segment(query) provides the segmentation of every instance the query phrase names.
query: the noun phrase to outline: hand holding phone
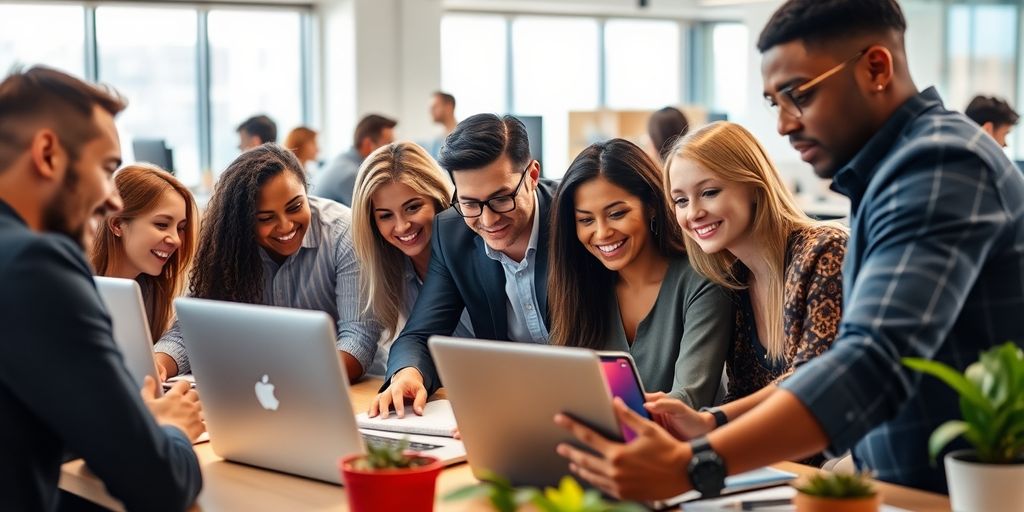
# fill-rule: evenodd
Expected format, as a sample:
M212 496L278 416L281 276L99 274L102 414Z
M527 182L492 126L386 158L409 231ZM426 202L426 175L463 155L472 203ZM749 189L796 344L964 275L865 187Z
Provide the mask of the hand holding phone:
M620 352L604 352L599 354L604 375L612 396L621 398L629 408L646 419L652 418L644 406L645 395L641 380L632 357L628 353ZM636 437L635 432L623 425L623 437L627 443Z

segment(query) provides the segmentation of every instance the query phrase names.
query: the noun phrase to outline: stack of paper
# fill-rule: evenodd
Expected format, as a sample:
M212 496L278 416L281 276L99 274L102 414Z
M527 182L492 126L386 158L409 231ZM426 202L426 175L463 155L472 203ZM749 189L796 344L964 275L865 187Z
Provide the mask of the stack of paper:
M446 400L435 400L426 403L422 416L415 414L411 406L406 406L404 418L398 418L395 412L386 417L378 416L371 419L365 412L356 416L358 427L360 428L403 433L447 437L452 437L457 430L457 426L450 402Z

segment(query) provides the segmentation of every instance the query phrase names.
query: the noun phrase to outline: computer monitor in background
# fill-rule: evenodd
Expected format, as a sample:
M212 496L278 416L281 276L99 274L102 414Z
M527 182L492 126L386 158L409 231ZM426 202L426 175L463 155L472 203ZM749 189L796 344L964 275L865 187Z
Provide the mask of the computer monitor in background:
M532 158L537 160L541 165L541 170L542 176L544 175L543 156L543 128L541 116L530 116L516 115L515 117L523 123L527 131L529 142L530 150Z
M728 121L728 115L726 112L710 111L707 115L707 119L708 123L719 121Z
M173 174L174 172L172 150L167 147L164 139L133 139L133 149L135 161L140 162L147 162L158 166Z

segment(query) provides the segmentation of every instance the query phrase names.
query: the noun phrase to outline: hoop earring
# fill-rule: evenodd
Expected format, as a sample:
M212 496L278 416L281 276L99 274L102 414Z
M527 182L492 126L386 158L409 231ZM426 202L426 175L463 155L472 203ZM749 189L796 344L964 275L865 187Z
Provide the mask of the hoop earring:
M656 220L653 216L650 222L650 231L655 235L659 234L658 233L657 227Z

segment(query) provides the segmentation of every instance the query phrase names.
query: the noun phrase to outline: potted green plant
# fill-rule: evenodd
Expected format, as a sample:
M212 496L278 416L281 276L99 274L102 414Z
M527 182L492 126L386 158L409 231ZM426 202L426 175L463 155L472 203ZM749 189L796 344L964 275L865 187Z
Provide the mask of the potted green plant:
M881 497L872 484L868 476L862 473L846 474L820 472L794 485L798 492L793 501L797 512L878 512L881 502Z
M408 451L409 441L405 438L395 445L367 446L367 453L348 456L339 459L339 466L346 488L350 509L354 512L428 512L433 510L436 479L443 466L438 459Z
M950 441L962 436L974 448L949 452L944 459L951 504L954 511L1024 511L1024 353L1015 343L1009 342L982 353L978 362L972 364L962 373L940 362L914 358L904 358L903 363L909 367L939 378L958 393L962 420L951 420L939 426L929 438L929 452L933 460Z
M547 487L542 491L533 487L515 487L506 479L496 474L486 474L480 483L455 490L444 497L447 502L472 498L479 499L486 497L493 509L499 512L514 512L524 509L530 509L545 512L640 512L648 509L634 503L624 502L606 502L597 490L585 490L570 476L562 477L558 488Z

